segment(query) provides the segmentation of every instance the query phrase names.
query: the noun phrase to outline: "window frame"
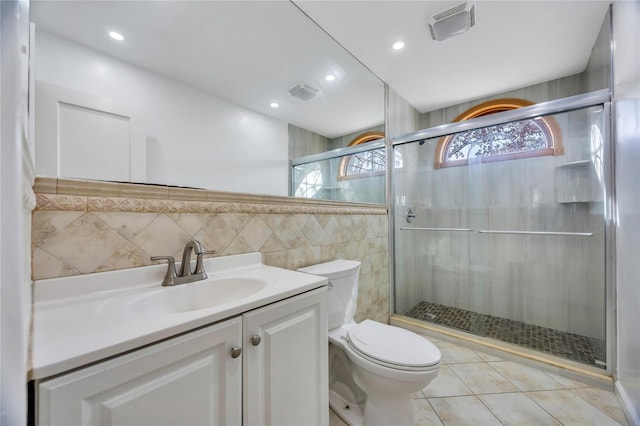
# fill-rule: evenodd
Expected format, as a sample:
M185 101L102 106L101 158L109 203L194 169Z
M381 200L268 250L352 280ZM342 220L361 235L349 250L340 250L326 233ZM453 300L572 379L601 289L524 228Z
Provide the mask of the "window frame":
M547 138L547 148L533 151L525 151L513 153L484 156L475 158L474 162L486 163L551 155L564 155L564 149L560 127L555 119L550 116L545 117L540 117L540 122L537 123ZM492 114L511 110L535 104L531 101L515 98L503 98L484 102L470 108L455 118L453 122L464 121ZM447 161L445 157L449 145L457 134L451 134L440 138L437 145L435 155L435 163L434 165L435 169L468 165L470 159L454 160Z
M340 181L378 176L382 176L386 174L386 170L361 173L354 175L348 175L347 173L349 162L353 155L358 155L356 154L352 154L343 157L340 161L338 168L338 173L337 180ZM385 138L385 133L378 131L369 131L361 134L355 137L347 146L354 146L378 140ZM385 170L386 168L386 160L385 162Z

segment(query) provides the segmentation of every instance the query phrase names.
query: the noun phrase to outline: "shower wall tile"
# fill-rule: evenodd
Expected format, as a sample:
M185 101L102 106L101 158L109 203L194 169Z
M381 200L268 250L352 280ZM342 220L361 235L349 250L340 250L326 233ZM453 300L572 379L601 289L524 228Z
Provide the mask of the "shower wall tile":
M37 192L38 204L32 219L32 276L34 280L139 267L154 264L149 258L154 255L172 255L180 259L185 242L193 238L200 240L208 250L215 250L217 256L261 251L266 264L289 269L294 269L339 258L362 261L356 320L371 319L387 323L389 319L388 219L386 206L285 199L281 197L254 196L196 191L193 201L189 199L190 190L172 191L173 196L181 199L156 198L158 191L152 193L152 198L127 198L102 196L103 193L122 193L121 185L130 193L144 194L144 189L131 184L105 183L107 189L100 191L100 183L85 184L83 180L75 187L74 180L64 179L64 186L49 181L44 184L36 183L35 189L43 188L54 193ZM61 187L75 195L60 193ZM90 190L100 192L100 197L94 197Z
M420 129L425 129L452 122L458 116L470 108L482 102L503 98L519 98L528 100L535 103L538 103L580 94L584 92L584 82L585 78L583 74L576 74L570 76L507 92L491 96L476 99L452 106L420 114L419 119Z

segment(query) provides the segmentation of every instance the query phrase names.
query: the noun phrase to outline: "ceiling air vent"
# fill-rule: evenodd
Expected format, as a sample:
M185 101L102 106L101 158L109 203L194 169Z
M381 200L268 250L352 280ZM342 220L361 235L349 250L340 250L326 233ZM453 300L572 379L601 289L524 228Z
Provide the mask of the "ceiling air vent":
M289 90L289 94L294 97L305 101L309 100L314 97L319 93L319 89L317 89L307 84L302 83L295 86Z
M433 40L442 41L465 32L475 25L475 6L471 3L465 3L437 14L428 19L428 25L431 36Z

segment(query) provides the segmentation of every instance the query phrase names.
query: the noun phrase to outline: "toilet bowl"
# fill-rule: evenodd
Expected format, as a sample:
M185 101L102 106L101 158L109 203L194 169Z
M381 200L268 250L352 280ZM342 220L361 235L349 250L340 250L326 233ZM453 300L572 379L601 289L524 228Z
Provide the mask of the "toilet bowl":
M370 320L357 323L353 320L356 306L360 262L339 259L334 261L298 269L302 272L328 277L329 283L328 301L329 313L329 375L330 407L349 425L414 425L413 394L424 388L437 376L441 355L437 347L425 338L407 330Z

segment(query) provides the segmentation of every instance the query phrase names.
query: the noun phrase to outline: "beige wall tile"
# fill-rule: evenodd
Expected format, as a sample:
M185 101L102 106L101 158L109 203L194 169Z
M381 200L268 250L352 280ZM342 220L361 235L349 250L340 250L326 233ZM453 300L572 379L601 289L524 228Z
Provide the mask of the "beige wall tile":
M173 221L163 214L157 216L153 221L133 238L132 242L139 247L152 256L158 256L171 255L180 250L191 237L186 232Z
M259 216L253 216L240 233L240 235L247 243L250 249L254 251L259 251L260 249L272 234L271 230Z
M63 229L72 222L84 214L84 212L72 211L35 211L32 216L32 243L38 246L44 243Z
M151 213L140 213L118 212L95 212L94 215L100 220L127 240L131 240L159 216L159 214Z
M125 245L118 250L97 268L95 272L102 272L150 265L158 263L150 260L151 255L135 245L128 241Z
M32 275L32 279L35 280L43 279L53 277L60 277L78 274L78 271L74 271L58 259L39 248L35 248L33 251Z
M225 195L224 202L207 202L190 199L190 190L172 194L180 200L168 199L168 189L126 184L118 186L120 197L106 197L100 192L87 196L85 187L73 189L84 195L43 194L33 217L33 279L39 279L131 268L152 264L149 257L153 255L173 255L179 259L185 242L194 238L202 242L207 250L216 250L217 256L262 251L265 264L294 270L301 267L332 260L339 257L363 262L357 320L369 318L384 322L389 321L389 297L387 217L384 209L361 209L348 206L327 206L289 202L283 205L255 204L228 202L231 195ZM136 212L134 207L123 207L122 200L141 200L143 212Z
M127 242L113 230L106 226L91 213L86 213L68 225L61 231L41 245L41 249L82 273L89 273L93 271Z

